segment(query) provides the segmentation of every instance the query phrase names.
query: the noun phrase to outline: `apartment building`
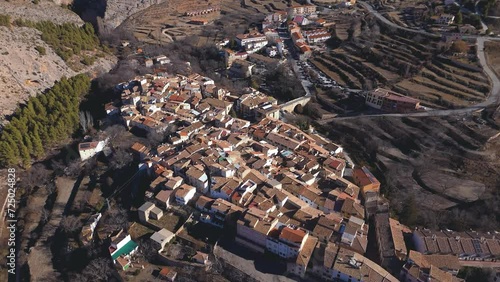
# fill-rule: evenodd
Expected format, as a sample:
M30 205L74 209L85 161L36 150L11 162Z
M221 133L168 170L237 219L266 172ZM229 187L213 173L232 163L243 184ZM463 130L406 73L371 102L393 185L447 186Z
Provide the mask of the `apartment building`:
M239 47L244 48L247 53L253 53L261 49L267 45L268 43L267 37L263 34L256 32L251 32L253 33L240 34L236 35L235 40Z
M378 88L374 90L367 93L365 103L370 107L386 112L395 112L400 113L411 112L416 111L420 109L420 101L416 99L409 97L403 95L386 89Z

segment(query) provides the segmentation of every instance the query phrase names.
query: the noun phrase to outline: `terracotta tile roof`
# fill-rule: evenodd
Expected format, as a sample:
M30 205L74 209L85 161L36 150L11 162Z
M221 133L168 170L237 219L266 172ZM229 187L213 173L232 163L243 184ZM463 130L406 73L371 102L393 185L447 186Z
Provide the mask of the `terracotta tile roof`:
M500 254L500 244L498 240L496 239L488 239L487 238L486 243L492 255L497 256L499 256Z
M389 218L391 233L393 239L394 245L395 250L404 253L408 252L407 251L406 246L403 235L402 228L399 222L399 221Z
M163 202L167 202L170 198L173 191L171 190L161 190L156 196L155 198L159 201Z
M452 274L441 270L438 267L431 265L429 273L429 277L430 276L432 281L448 282L452 282Z
M116 260L122 268L131 263L130 262L130 261L126 259L125 258L120 256L120 258L119 256Z
M207 197L202 195L202 196L199 197L195 205L198 207L204 208L208 208L208 205L214 202L214 199Z
M463 238L459 240L465 253L468 254L475 254L475 250L473 246L472 239L468 238Z
M458 256L450 255L424 255L424 257L430 265L433 265L441 269L446 270L454 270L458 271L461 267L460 263L459 262Z
M455 255L459 255L463 253L464 252L462 247L459 241L454 238L448 238L448 242L450 246L451 252L451 253Z
M302 266L307 267L311 258L313 252L315 248L318 241L318 239L312 236L309 236L306 240L299 253L296 260L296 264Z
M137 152L149 152L149 151L148 147L140 143L137 142L135 143L131 146L131 149Z
M284 227L279 237L279 238L293 243L300 244L301 244L306 234L307 233L302 230L298 229L292 229L288 227Z
M195 189L195 187L185 184L183 184L175 191L175 195L178 197L184 198L190 191Z
M424 238L424 239L427 251L430 253L437 253L439 249L438 248L437 243L435 238L427 237Z
M445 254L451 253L451 248L448 241L448 238L444 238L440 237L436 239L440 253Z

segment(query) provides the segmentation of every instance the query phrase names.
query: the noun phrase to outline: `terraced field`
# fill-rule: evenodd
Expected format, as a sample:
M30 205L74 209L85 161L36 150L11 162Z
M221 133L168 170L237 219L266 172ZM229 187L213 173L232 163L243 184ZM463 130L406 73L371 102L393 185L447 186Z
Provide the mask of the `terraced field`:
M340 84L351 88L368 89L375 87L387 87L406 95L420 99L424 105L434 108L456 108L463 107L483 101L487 97L490 87L488 80L477 63L470 62L463 63L445 55L436 40L428 38L407 38L405 34L398 33L394 31L382 30L378 34L371 31L364 23L362 29L363 31L359 37L353 36L349 39L342 42L339 47L328 52L312 57L311 62Z
M500 118L495 121L490 114L485 113L481 115L465 115L445 117L408 118L392 117L361 117L349 120L334 120L324 128L334 140L346 145L347 149L358 164L371 164L378 177L384 180L383 193L392 200L391 206L396 212L400 211L402 202L413 195L416 201L416 208L420 211L419 222L441 228L451 228L453 218L460 218L464 224L473 228L496 224L494 219L489 223L488 218L479 223L480 214L488 214L492 206L498 205L499 198L496 194L500 185L500 162L496 156L500 153L500 138L497 137ZM479 213L474 216L459 216L463 212L468 214Z
M205 37L206 41L215 41L220 40L226 37L232 37L238 33L244 32L251 25L258 25L267 14L281 10L285 10L290 4L297 4L297 2L285 0L242 0L238 1L222 0L188 0L188 1L176 0L168 1L152 6L137 13L130 17L122 23L121 27L133 33L135 37L142 41L150 43L166 43L193 35L197 35ZM193 17L196 19L203 19L209 22L208 26L203 26L190 24L191 18L184 15L186 11L199 10L204 8L215 6L220 6L221 11ZM229 26L225 23L231 23Z
M200 34L202 27L188 23L193 19L203 19L212 22L220 17L221 12L214 12L190 18L184 15L187 11L199 10L210 7L221 6L221 1L217 0L211 0L207 1L195 0L184 1L178 0L172 0L151 6L133 15L125 20L120 27L130 31L139 40L150 43L167 43L177 39L181 39L187 36Z
M242 0L243 6L243 7L252 9L253 10L258 13L262 13L267 14L286 9L288 4L293 1L279 0Z

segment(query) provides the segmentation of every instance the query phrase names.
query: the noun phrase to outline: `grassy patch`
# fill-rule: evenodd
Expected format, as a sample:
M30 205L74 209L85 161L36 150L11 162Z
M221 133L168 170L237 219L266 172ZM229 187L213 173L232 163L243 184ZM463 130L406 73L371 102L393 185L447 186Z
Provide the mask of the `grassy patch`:
M154 230L151 229L139 223L134 223L130 226L129 230L129 234L130 234L132 239L135 240L137 240L145 235L154 233Z
M9 15L4 15L0 14L0 26L5 26L10 27L11 23L11 19Z

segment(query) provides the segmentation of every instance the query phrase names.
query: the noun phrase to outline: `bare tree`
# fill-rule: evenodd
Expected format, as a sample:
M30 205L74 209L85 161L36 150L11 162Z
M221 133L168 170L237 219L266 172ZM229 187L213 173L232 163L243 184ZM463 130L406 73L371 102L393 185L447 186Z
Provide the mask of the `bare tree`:
M92 191L88 190L80 190L77 199L74 204L74 210L78 212L84 212L84 211L87 207L91 207L88 204L88 202L92 194Z
M149 262L153 262L158 254L158 250L154 247L149 237L148 236L141 238L138 243L139 249L138 256L142 257L144 259Z
M60 226L61 230L67 234L73 234L81 229L83 224L79 218L75 216L65 216L61 221Z
M150 146L155 147L162 143L165 139L166 134L163 132L162 132L153 131L148 133L147 137Z
M50 214L51 214L49 210L45 208L43 208L41 212L41 215L40 220L42 223L46 223L48 222L50 218Z
M89 111L84 112L80 110L79 115L80 124L84 133L88 132L93 126L94 120L93 122L93 117Z
M110 168L115 169L120 169L126 166L132 162L133 160L132 155L124 149L119 148L115 150L115 151L111 158L109 165Z
M109 211L103 219L102 225L103 224L109 226L116 230L122 229L128 227L128 211L123 208L115 204L111 207Z
M79 175L82 171L82 164L79 159L74 159L76 160L71 161L68 165L64 170L65 175L72 177L75 177Z
M112 277L114 270L111 266L111 262L106 258L101 257L94 260L89 263L82 272L83 276L88 280L85 281L108 281Z
M109 142L111 142L111 143L117 139L118 139L122 137L126 131L125 127L123 125L117 124L118 125L113 125L108 127L104 130L104 134L103 139L105 138L109 138Z
M60 176L64 174L64 169L65 171L66 166L62 160L56 161L58 160L52 160L51 163L51 167L53 170L55 174Z
M22 178L23 184L29 187L32 187L41 186L47 183L51 180L52 173L51 171L47 169L45 165L41 163L37 163L31 167L26 176Z
M54 182L49 182L49 183L45 185L45 190L46 188L47 193L51 194L55 192L57 188Z
M102 139L109 138L109 145L114 148L130 148L131 145L135 142L133 138L130 138L128 134L129 134L125 126L121 125L112 125L114 126L107 127L102 135Z

